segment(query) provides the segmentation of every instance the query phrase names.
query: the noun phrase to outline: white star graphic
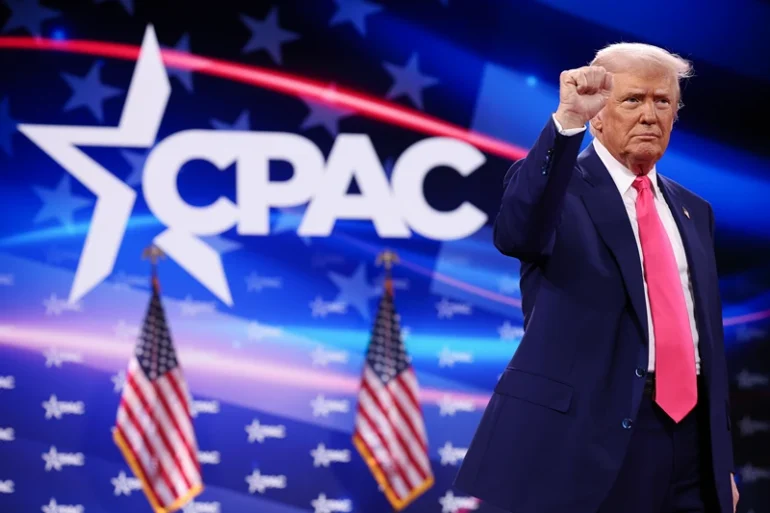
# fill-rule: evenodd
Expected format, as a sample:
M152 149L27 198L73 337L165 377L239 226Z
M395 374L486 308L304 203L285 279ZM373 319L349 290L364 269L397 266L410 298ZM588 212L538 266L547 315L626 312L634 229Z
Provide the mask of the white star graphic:
M72 126L60 126L21 124L17 128L98 197L83 252L69 297L69 302L75 302L106 278L112 272L117 255L136 197L137 193L80 150L76 146L150 147L154 142L170 92L170 85L166 74L153 28L149 26L146 33L118 127Z
M58 401L56 396L52 394L49 399L50 400L42 402L42 406L45 410L45 418L48 419L54 418L61 419L62 415L61 410L59 407Z
M58 513L58 505L55 499L53 498L52 497L47 505L43 505L41 509L45 513Z
M51 446L48 452L42 454L42 458L45 462L45 471L49 471L53 470L60 471L62 470L62 465L58 455L57 449L53 446Z
M121 370L116 374L111 377L112 382L114 387L114 392L118 393L122 392L125 385L126 380L126 376L125 371Z
M130 496L133 489L137 489L137 478L129 478L124 471L121 471L117 477L111 479L111 482L114 487L114 495L118 496L123 495Z
M416 107L423 110L422 89L438 84L438 80L427 75L422 74L419 69L418 55L414 53L403 67L388 63L383 63L386 69L392 76L395 81L386 95L387 98L395 98L403 94L407 95Z

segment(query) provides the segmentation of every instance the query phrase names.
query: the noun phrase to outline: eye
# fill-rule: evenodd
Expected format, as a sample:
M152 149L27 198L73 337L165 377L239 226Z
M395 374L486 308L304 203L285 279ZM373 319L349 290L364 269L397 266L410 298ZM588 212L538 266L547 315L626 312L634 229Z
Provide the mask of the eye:
M629 97L624 100L624 101L634 103L638 102L638 98L636 97Z

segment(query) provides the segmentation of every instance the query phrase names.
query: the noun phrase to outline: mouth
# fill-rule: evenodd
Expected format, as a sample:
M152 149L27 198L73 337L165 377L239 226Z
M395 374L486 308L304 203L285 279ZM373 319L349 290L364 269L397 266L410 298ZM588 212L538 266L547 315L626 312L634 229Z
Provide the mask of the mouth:
M639 134L634 136L643 140L654 140L659 138L659 135L649 133L651 134Z

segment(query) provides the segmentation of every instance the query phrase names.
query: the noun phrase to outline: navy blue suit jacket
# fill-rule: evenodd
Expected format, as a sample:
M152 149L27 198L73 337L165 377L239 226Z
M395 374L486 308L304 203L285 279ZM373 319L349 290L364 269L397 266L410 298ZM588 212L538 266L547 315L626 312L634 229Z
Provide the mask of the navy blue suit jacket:
M514 163L505 177L502 203L494 228L494 243L501 253L521 259L521 286L525 331L519 347L498 382L456 478L456 488L501 508L516 513L596 513L611 487L624 458L643 391L648 360L648 325L641 264L635 239L619 190L591 145L579 155L583 135L561 136L550 119L526 158ZM702 373L709 393L698 400L708 405L714 474L722 513L733 513L730 479L733 463L727 377L720 298L714 250L714 214L709 203L658 173L658 184L673 214L682 237L693 284Z

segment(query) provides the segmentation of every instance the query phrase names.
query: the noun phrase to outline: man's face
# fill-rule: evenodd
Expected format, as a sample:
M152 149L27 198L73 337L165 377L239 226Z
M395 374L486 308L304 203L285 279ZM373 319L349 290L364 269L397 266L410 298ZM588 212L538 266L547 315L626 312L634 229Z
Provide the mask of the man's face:
M662 156L668 145L675 118L679 96L676 78L666 71L642 68L631 72L613 73L613 89L607 104L592 122L597 132L597 137L613 156L637 174L649 172L652 167Z

